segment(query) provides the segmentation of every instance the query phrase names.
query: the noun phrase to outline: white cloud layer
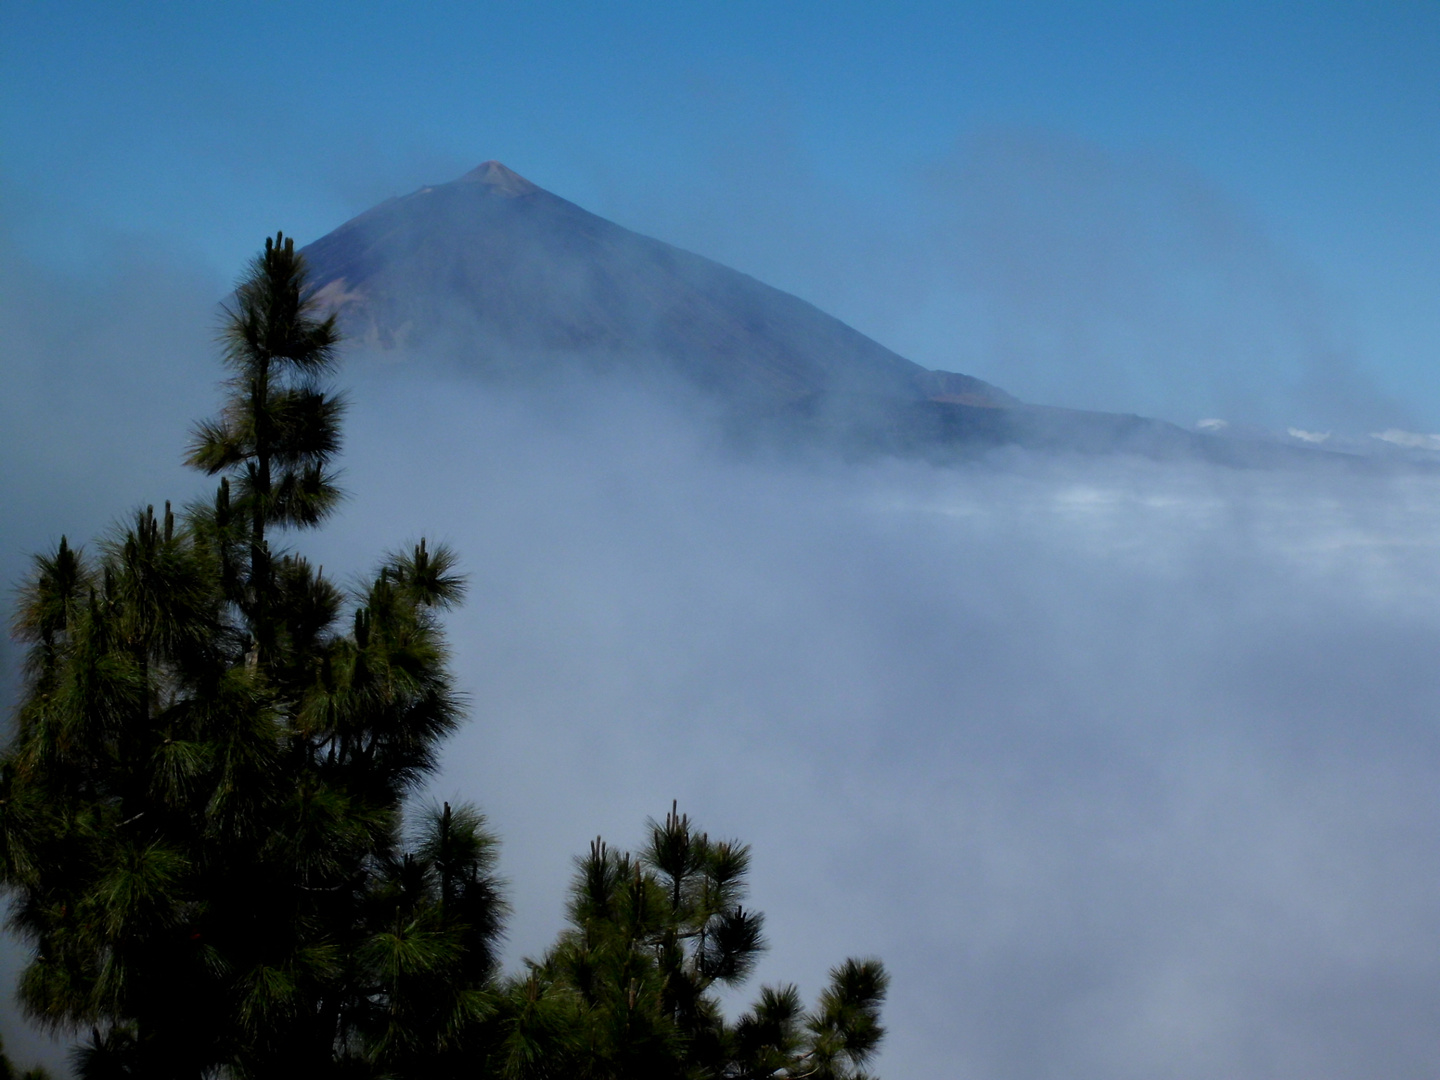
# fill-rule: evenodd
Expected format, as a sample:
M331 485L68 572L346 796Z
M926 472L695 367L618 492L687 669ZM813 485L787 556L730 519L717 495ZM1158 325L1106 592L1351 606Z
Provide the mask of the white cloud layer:
M767 913L773 947L758 978L796 981L813 997L829 965L852 953L882 956L895 976L881 1076L1009 1080L1251 1077L1356 1080L1440 1072L1440 806L1434 797L1440 754L1440 480L1427 475L1297 475L1109 459L1054 460L1007 452L961 468L735 456L697 415L623 386L580 381L546 395L500 394L419 368L355 365L345 467L353 498L333 527L300 543L334 572L364 571L380 551L424 534L457 546L472 576L472 599L452 622L456 661L474 718L448 748L435 794L477 800L501 832L516 903L510 958L538 952L559 927L570 858L597 832L626 845L675 798L706 828L755 845L754 903ZM188 422L212 408L217 371L205 327L216 285L130 271L82 319L23 274L0 279L0 329L15 346L0 399L5 475L2 568L13 581L23 552L59 536L87 537L134 504L198 490L175 466ZM27 1048L12 1014L1 1024L11 1045Z
M1440 629L1440 481L1430 477L1309 477L1108 459L1045 460L1018 453L951 470L906 462L848 464L727 458L702 426L623 388L594 386L566 402L486 398L472 386L415 381L393 370L357 389L349 482L357 493L326 565L350 565L423 529L460 547L474 576L474 598L455 623L456 661L474 701L474 721L449 749L437 793L479 800L504 834L517 903L512 955L538 952L558 927L569 858L596 832L626 844L675 797L706 827L755 844L755 903L768 913L774 948L759 977L797 980L813 995L828 965L851 953L881 955L896 977L881 1075L976 1078L1253 1076L1323 1078L1428 1075L1440 1064L1440 965L1431 946L1440 932L1440 810L1435 806Z

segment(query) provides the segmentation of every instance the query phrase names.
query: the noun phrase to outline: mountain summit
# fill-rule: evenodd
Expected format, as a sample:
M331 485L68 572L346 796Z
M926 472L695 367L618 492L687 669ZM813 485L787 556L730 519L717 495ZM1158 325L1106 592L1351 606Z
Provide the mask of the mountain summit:
M459 179L458 183L478 183L487 185L494 193L513 197L530 194L540 191L538 187L498 161L491 160L483 163Z
M1287 458L1289 451L1250 447L1146 418L1027 405L976 377L924 369L799 298L696 254L623 228L539 187L497 161L487 161L457 180L384 201L304 249L320 297L337 311L349 336L374 347L443 356L479 374L547 381L559 367L579 363L610 371L687 382L709 395L737 425L829 442L853 450L948 456L1009 442L1064 451L1123 451L1163 457L1194 454L1225 461Z
M488 161L451 183L427 187L376 206L304 249L314 280L352 335L378 347L444 347L482 368L541 368L557 356L594 358L609 366L661 369L678 374L746 410L814 410L841 398L913 403L933 398L982 406L1013 404L1013 398L975 378L923 369L799 298L707 259L625 229L544 190L497 161Z

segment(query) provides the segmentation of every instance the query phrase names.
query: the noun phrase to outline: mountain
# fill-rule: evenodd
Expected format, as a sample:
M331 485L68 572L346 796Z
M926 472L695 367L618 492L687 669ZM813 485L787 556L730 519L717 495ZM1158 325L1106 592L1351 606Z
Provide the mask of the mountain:
M754 406L796 407L836 394L915 402L932 398L981 405L1014 404L1010 396L975 378L926 370L790 294L705 258L624 229L532 184L493 160L454 181L382 203L304 249L323 298L337 305L349 332L377 346L433 345L440 336L476 343L476 360L506 363L552 354L587 354L624 362L660 363L701 385Z
M544 380L557 365L579 361L604 368L680 377L721 403L735 423L855 449L944 457L1008 443L1087 452L1121 450L1159 457L1198 455L1230 462L1256 449L1137 416L1085 412L1028 405L976 377L922 368L805 301L711 260L625 229L541 188L494 160L453 181L388 199L303 249L320 296L337 311L348 334L376 348L443 353L480 373ZM1274 447L1254 451L1269 460L1304 452Z

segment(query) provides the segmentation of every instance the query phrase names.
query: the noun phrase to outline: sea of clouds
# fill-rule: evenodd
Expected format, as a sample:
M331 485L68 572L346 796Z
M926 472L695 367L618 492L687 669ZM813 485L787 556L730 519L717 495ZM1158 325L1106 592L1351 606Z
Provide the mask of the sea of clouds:
M1117 458L1045 458L1006 451L964 466L732 453L706 424L633 388L596 382L559 394L492 396L472 384L375 369L357 384L347 478L356 495L330 537L327 565L362 566L372 551L426 534L457 546L473 581L470 602L452 621L456 661L474 717L448 749L434 795L478 801L504 838L515 903L510 955L537 955L559 927L570 859L595 833L627 846L676 799L704 828L754 844L754 904L767 913L772 949L757 977L818 992L828 966L853 953L882 956L895 976L881 1075L980 1079L1426 1076L1439 1064L1440 811L1433 796L1440 756L1440 478L1423 474L1291 474Z
M958 466L734 450L704 413L648 388L575 377L543 390L487 388L452 371L358 358L342 376L352 398L343 468L351 498L332 525L295 543L343 581L420 535L457 547L472 590L450 623L456 669L472 719L447 747L429 797L476 801L501 835L513 904L508 961L539 954L561 926L571 860L595 834L628 847L675 801L704 828L754 845L753 903L766 913L771 948L754 981L795 981L812 1000L831 965L852 954L881 956L893 975L881 1076L1007 1080L1254 1077L1350 1080L1435 1074L1440 1062L1440 807L1435 797L1440 753L1440 478L1426 473L1274 472L1116 458L1054 458L1007 451ZM177 466L188 423L214 409L213 280L143 266L96 287L80 318L65 319L46 283L6 270L0 312L11 343L0 401L4 479L0 569L14 582L30 549L93 535L136 504L192 497L210 486ZM8 1006L0 1028L14 1047L36 1047Z

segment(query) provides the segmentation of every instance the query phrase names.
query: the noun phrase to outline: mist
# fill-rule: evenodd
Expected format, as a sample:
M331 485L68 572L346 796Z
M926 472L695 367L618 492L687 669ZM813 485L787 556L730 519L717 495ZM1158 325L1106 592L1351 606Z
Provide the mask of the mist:
M901 168L883 161L851 161L852 174L818 171L797 135L756 106L726 131L703 190L657 191L632 183L605 190L595 210L795 292L918 364L980 377L1031 403L1158 417L1186 427L1209 417L1281 431L1289 426L1363 436L1393 425L1427 432L1437 421L1428 399L1379 375L1373 326L1365 333L1357 299L1341 292L1292 233L1162 143L1121 146L1049 127L996 122L968 131L928 160ZM884 176L883 198L865 186Z
M478 801L504 838L516 905L510 955L537 955L559 927L570 858L595 834L631 846L675 798L705 828L755 845L754 905L767 912L772 949L756 981L796 980L810 997L844 955L880 955L895 975L880 1074L999 1078L1423 1075L1437 1063L1437 813L1434 806L1437 616L1436 478L1335 478L1109 458L1046 459L1016 451L960 467L729 454L716 430L645 389L599 378L561 395L495 394L392 367L358 377L348 477L356 495L330 543L341 566L424 533L459 547L472 578L473 597L453 623L456 665L472 698L472 723L450 744L434 795Z
M501 836L513 904L507 966L541 952L560 926L571 861L596 834L627 847L675 800L704 829L754 845L753 905L766 913L771 949L736 1008L763 982L795 981L812 1001L830 966L853 954L882 957L894 977L879 1075L994 1079L1428 1076L1440 1065L1438 767L1440 480L1423 473L1324 475L1004 451L959 466L735 449L705 408L667 386L573 372L549 387L491 386L424 359L355 355L339 378L352 397L343 464L350 500L326 530L292 539L342 582L366 573L383 552L424 536L458 548L472 591L448 625L471 720L449 744L427 797L475 801ZM181 260L117 261L114 275L80 284L13 271L0 305L13 353L5 377L3 568L13 582L29 549L94 534L133 505L188 497L209 486L177 466L188 423L215 408L214 301L224 284ZM31 1047L11 1014L3 1030L13 1049Z

